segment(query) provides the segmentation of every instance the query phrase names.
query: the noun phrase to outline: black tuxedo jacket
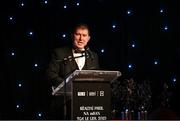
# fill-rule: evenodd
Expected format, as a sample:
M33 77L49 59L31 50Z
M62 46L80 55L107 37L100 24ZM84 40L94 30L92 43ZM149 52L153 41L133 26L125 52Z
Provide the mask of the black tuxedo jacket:
M47 72L47 79L51 81L53 86L55 87L59 85L63 80L64 79L75 70L77 70L79 69L77 64L74 58L71 57L73 57L72 48L70 47L60 47L62 48L58 48L53 51L51 56L51 60L48 67ZM97 54L93 52L90 50L88 50L90 53L89 57L86 57L85 64L83 68L81 69L86 70L94 70L99 69L99 65L98 58ZM66 59L69 57L71 59Z

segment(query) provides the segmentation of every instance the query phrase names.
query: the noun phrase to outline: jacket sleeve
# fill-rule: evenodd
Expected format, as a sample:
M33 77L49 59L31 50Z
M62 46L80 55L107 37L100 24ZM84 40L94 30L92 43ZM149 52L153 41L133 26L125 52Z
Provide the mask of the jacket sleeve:
M99 60L99 58L97 54L95 53L94 52L95 61L94 59L95 63L94 61L96 67L94 68L96 69L98 69L96 70L100 69Z
M63 83L63 78L59 76L60 66L59 62L56 60L58 60L57 57L57 52L55 51L53 51L51 55L51 59L49 63L48 67L46 71L46 77L48 81L50 81L53 87L57 87L62 81Z

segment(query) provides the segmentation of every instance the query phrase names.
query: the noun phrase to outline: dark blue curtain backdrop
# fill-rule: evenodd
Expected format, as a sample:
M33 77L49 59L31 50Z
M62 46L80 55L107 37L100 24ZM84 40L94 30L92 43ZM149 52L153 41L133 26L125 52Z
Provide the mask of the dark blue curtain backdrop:
M123 103L123 89L122 85L127 86L126 81L131 79L137 84L141 84L147 80L151 90L143 99L140 103L146 99L147 95L152 96L143 105L149 105L148 114L155 111L161 106L178 114L180 113L178 96L179 88L179 68L180 56L179 25L180 18L178 1L172 0L168 2L161 0L157 1L147 0L74 0L3 0L0 4L0 27L1 31L0 38L0 90L1 95L0 112L0 119L47 119L48 115L48 106L50 102L50 98L51 90L50 83L46 81L44 73L50 58L50 54L52 49L71 43L70 32L74 24L82 22L89 24L92 33L89 45L91 49L98 53L102 70L114 70L121 71L122 75L111 88L116 88L114 93L119 94L113 97L113 105L117 112L121 112L127 105ZM120 114L117 114L117 119L120 119ZM135 92L140 90L140 88L136 88ZM148 89L143 87L143 92ZM135 107L141 106L141 104Z

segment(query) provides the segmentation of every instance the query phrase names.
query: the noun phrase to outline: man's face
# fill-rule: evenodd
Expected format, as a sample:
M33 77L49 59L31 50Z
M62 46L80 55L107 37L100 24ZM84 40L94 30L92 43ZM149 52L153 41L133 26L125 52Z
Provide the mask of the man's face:
M74 47L78 49L82 49L86 46L90 39L90 38L89 34L88 29L83 29L85 28L81 29L83 28L78 28L73 35L73 43Z

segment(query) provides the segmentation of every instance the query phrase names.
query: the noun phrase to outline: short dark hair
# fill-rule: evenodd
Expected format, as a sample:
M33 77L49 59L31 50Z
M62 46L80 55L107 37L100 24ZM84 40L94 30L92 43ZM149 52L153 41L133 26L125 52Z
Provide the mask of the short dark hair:
M73 28L73 33L75 33L77 29L87 29L88 31L89 36L90 34L90 28L87 24L83 23L80 23L76 24Z

